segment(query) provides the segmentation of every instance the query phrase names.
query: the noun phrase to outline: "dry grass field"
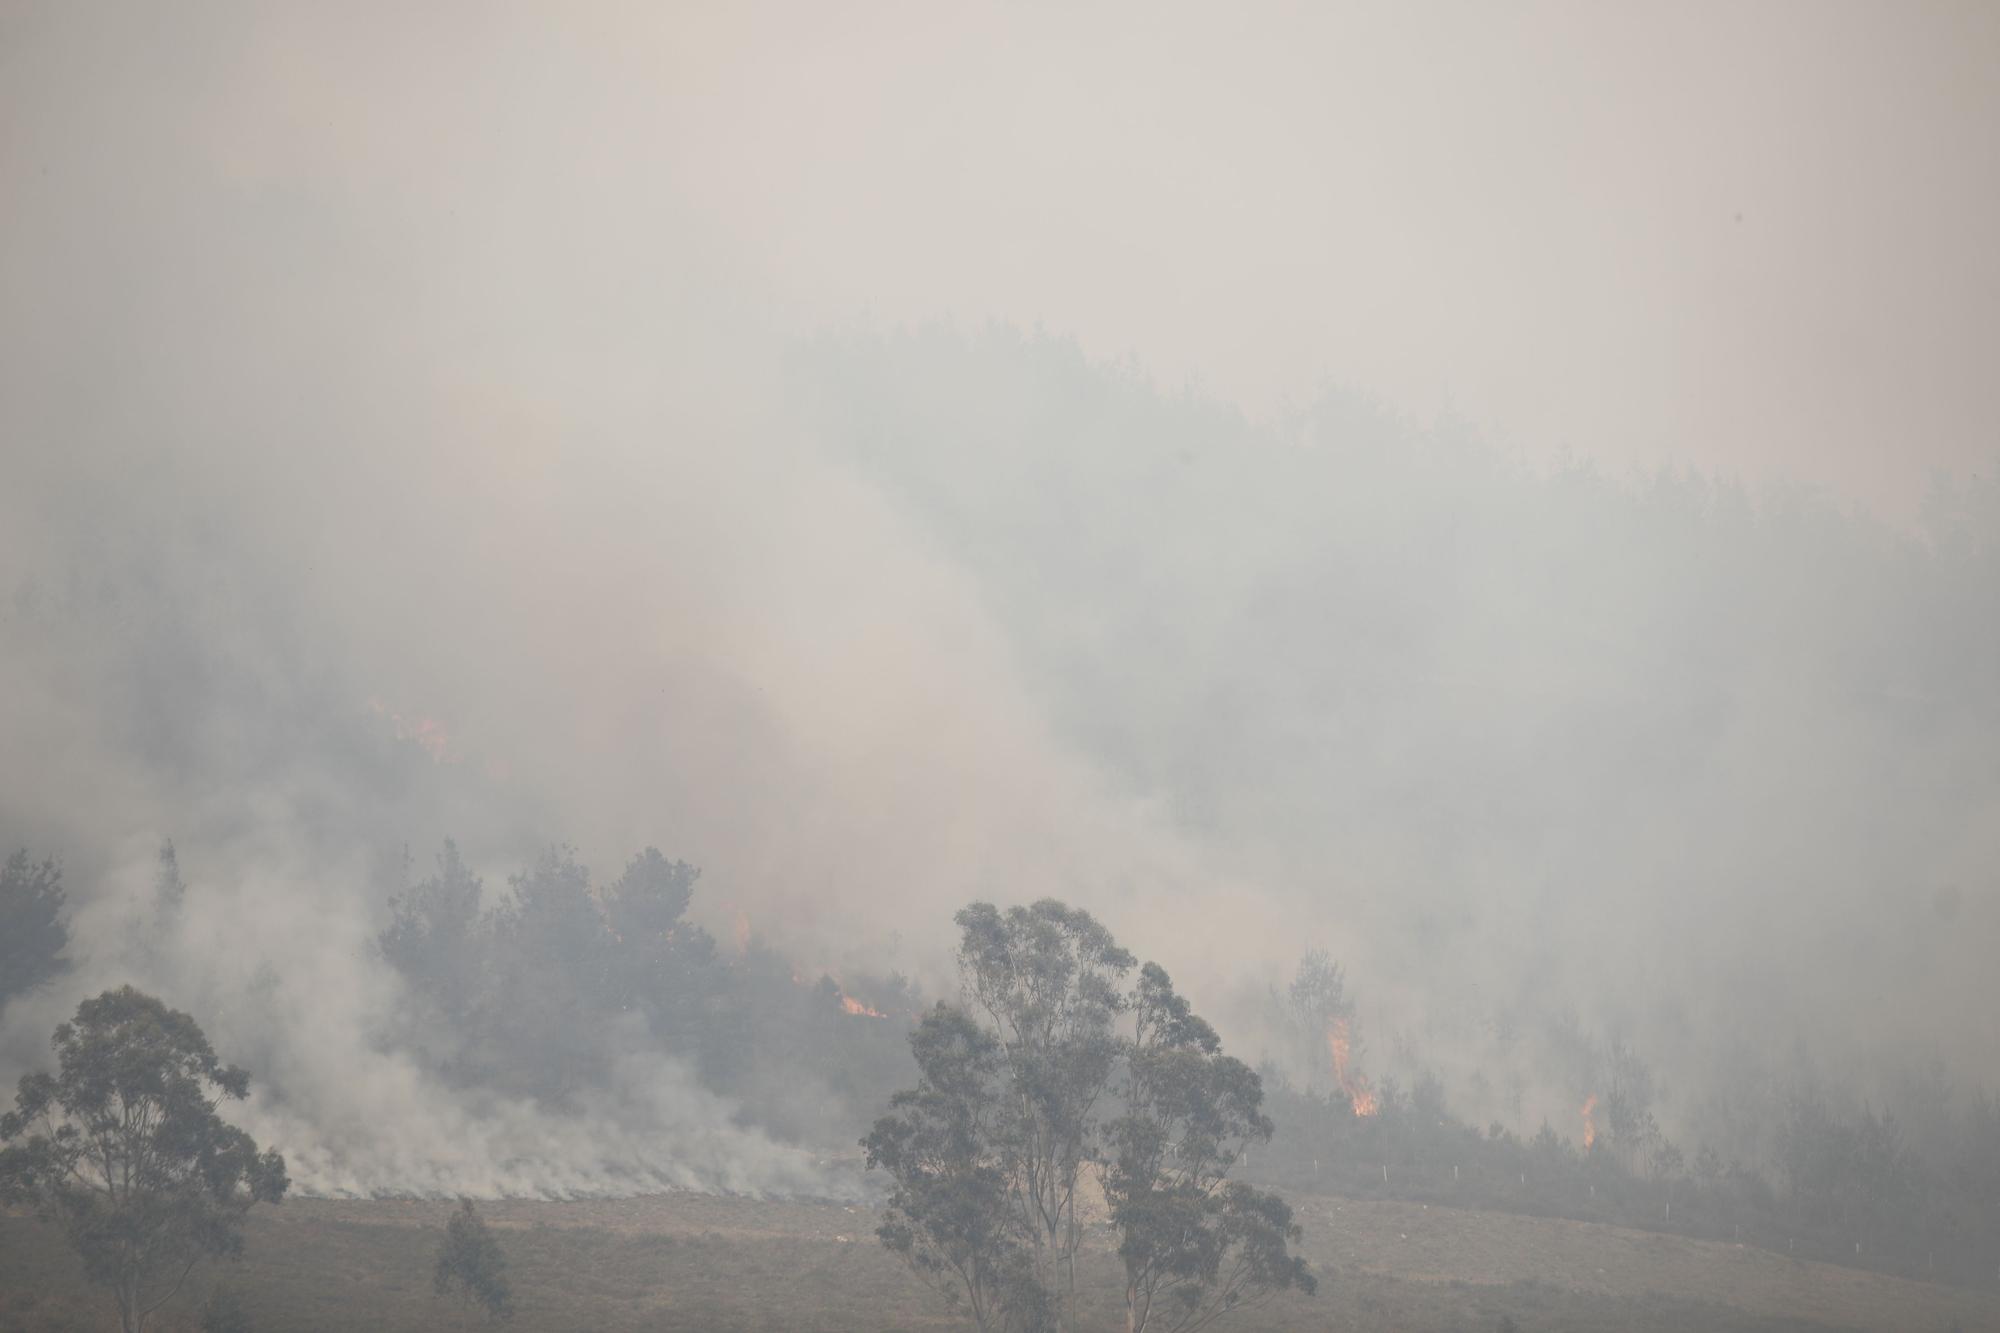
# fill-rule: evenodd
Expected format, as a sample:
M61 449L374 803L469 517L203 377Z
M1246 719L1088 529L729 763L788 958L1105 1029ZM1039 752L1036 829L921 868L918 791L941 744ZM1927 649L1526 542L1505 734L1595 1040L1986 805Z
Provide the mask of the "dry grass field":
M1405 1204L1307 1197L1298 1204L1308 1255L1323 1279L1320 1294L1244 1314L1222 1326L1242 1330L1635 1330L2000 1329L2000 1294L1925 1284L1806 1262L1755 1249L1574 1222ZM515 1330L933 1329L953 1327L934 1296L878 1247L869 1211L822 1203L776 1203L682 1194L580 1202L510 1201L481 1206L509 1253L518 1306ZM430 1267L449 1203L295 1199L255 1214L245 1257L215 1274L235 1288L258 1329L274 1330L480 1328L483 1321L431 1293ZM75 1264L53 1235L24 1216L0 1216L0 1330L99 1330L116 1325L107 1300L80 1285ZM1100 1241L1088 1266L1094 1326L1120 1327L1114 1258ZM161 1326L166 1333L195 1328L206 1285L182 1297Z

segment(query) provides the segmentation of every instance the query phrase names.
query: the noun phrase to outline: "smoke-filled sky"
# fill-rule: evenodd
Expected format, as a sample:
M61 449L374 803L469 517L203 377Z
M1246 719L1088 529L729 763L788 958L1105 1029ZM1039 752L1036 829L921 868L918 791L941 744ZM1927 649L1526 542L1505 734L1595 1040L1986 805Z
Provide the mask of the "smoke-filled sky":
M624 53L603 105L656 146L646 159L689 188L698 212L780 309L826 320L997 315L1074 334L1095 354L1132 357L1170 382L1187 377L1255 410L1306 397L1327 378L1422 418L1453 412L1537 457L1558 449L1615 463L1689 462L1755 479L1790 474L1899 511L1932 467L1965 468L1990 449L1997 390L1987 369L2000 325L2000 166L1987 148L2000 114L2000 17L1989 6L1786 5L1129 5L833 6L780 19L745 6L714 23L667 20Z
M116 978L117 924L167 835L216 891L227 966L190 930L177 969L245 1041L288 1050L291 1084L330 1106L307 1155L321 1187L572 1188L587 1169L522 1178L425 1161L464 1130L362 1148L350 1126L438 1113L444 1094L369 1044L396 984L364 947L381 922L383 857L456 835L495 877L560 838L607 870L648 842L706 868L696 914L722 928L739 912L800 956L938 973L951 910L971 897L1075 899L1249 1023L1272 964L1324 943L1377 1002L1378 1057L1403 1028L1463 1071L1480 1065L1480 1024L1567 1009L1635 1035L1690 1089L1712 1034L1933 1056L1990 1079L1988 959L2000 941L1992 490L1923 510L1934 473L1992 476L2000 346L2000 17L1991 6L1166 6L1162 5L90 6L0 8L0 747L0 840L66 859L89 964L0 1033L10 1069L81 990ZM645 1064L608 1120L721 1123L679 1073ZM1667 464L1749 484L1676 501L1636 477ZM523 1110L489 1118L499 1157L548 1131Z
M1934 468L1971 469L1990 448L2000 316L2000 164L1987 148L2000 114L2000 18L1989 5L1746 5L676 5L358 7L9 5L5 40L9 303L47 331L53 287L141 282L193 320L257 286L323 295L292 321L336 341L431 316L468 361L492 363L492 338L560 301L571 343L659 346L667 305L721 291L737 322L795 331L851 321L997 317L1046 327L1257 410L1308 398L1327 379L1420 418L1451 411L1520 450L1808 480L1901 515ZM288 246L305 271L258 267Z

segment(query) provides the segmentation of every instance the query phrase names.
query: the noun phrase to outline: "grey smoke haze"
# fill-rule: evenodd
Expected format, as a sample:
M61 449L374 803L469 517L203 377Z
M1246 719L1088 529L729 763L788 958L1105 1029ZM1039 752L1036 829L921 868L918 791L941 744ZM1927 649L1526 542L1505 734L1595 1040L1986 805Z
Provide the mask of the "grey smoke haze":
M737 913L807 963L942 973L951 911L970 898L1061 896L1091 907L1254 1045L1264 985L1316 942L1349 965L1378 1069L1406 1058L1499 1077L1495 1024L1535 1027L1569 1010L1660 1062L1684 1124L1737 1057L1807 1050L1871 1087L1932 1056L1989 1083L2000 854L2000 618L1991 484L1953 491L1920 523L1926 474L1991 456L2000 179L1976 143L2000 115L1993 12L1767 7L1749 15L1408 9L1209 17L1162 8L595 8L561 26L530 12L96 8L11 6L0 19L0 570L0 841L62 856L78 903L79 969L0 1027L9 1078L83 992L144 975L260 1077L256 1121L310 1189L565 1193L664 1182L823 1191L828 1179L638 1042L617 1086L575 1119L445 1090L386 1043L400 983L370 952L396 854L457 836L494 881L555 839L607 870L648 842L705 867L695 913L725 937ZM133 950L160 837L177 840L198 905L177 934ZM1704 497L1633 478L1629 464L1674 460L1754 480ZM1534 1120L1579 1092L1552 1066L1506 1114Z

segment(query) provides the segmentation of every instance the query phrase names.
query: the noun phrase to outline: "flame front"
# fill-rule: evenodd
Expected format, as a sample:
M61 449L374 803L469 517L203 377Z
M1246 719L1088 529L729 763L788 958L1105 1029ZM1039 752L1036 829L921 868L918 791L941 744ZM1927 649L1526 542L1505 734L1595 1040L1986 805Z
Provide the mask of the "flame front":
M1583 1135L1583 1144L1585 1152L1589 1152L1594 1145L1596 1134L1593 1115L1598 1099L1595 1094L1590 1094L1580 1109L1584 1124Z
M1327 1039L1336 1079L1344 1093L1348 1096L1354 1115L1364 1117L1376 1114L1379 1108L1378 1100L1361 1074L1349 1070L1351 1043L1349 1020L1344 1016L1334 1018L1327 1032Z
M847 993L841 983L829 973L821 973L821 985L830 985L836 994L840 1010L846 1015L886 1020L890 1015L871 1006ZM791 974L794 985L804 988L810 984L795 967Z
M850 1015L883 1019L888 1017L888 1015L843 992L840 998L842 1011Z

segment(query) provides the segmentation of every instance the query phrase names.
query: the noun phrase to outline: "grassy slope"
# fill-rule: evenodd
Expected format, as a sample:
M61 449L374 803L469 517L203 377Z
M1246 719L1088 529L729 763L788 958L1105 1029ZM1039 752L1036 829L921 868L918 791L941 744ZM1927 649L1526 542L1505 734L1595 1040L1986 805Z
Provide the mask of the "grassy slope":
M1311 1198L1300 1204L1308 1255L1324 1278L1320 1295L1240 1315L1223 1326L1236 1329L1493 1330L1509 1315L1522 1330L1903 1328L1921 1330L2000 1328L2000 1296L1802 1262L1758 1250L1582 1223L1391 1203ZM876 1245L866 1210L679 1195L577 1203L507 1202L482 1206L509 1253L520 1312L515 1329L901 1329L953 1327L936 1300ZM430 1264L449 1205L435 1202L297 1200L258 1213L243 1262L223 1272L261 1328L409 1330L481 1326L430 1292ZM0 1329L102 1329L110 1312L103 1296L79 1287L76 1266L53 1235L26 1218L0 1216ZM1090 1313L1102 1328L1120 1325L1111 1255L1099 1250L1087 1278L1104 1297ZM192 1327L197 1291L165 1328Z

